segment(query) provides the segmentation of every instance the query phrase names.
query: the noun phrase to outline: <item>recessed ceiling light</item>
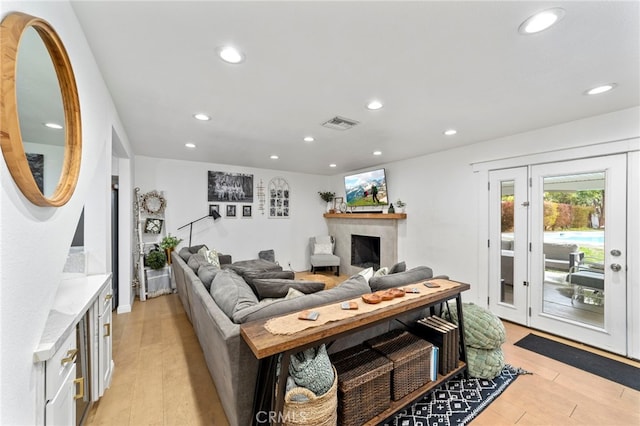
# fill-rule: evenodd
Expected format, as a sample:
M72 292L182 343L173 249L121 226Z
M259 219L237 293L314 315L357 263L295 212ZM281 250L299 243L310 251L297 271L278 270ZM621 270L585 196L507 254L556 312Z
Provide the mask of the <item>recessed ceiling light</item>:
M607 92L613 89L617 86L615 83L608 83L610 84L601 85L590 89L585 92L585 94L589 95L593 95L600 94Z
M519 33L524 34L524 35L537 33L547 29L559 21L565 15L565 10L561 8L552 8L537 13L526 19L518 28Z
M190 148L192 149L196 147L197 146L193 143L188 142L190 143L185 143L185 147Z
M453 129L449 129L442 132L447 136L452 136L456 134L457 134L457 130Z
M375 151L374 150L373 155L378 156L382 155L382 152L380 151Z
M383 105L380 101L376 100L372 100L374 101L369 102L366 107L370 110L377 110L382 108L383 106Z
M329 164L329 167L334 168L338 166L334 163L330 163L332 164Z
M61 129L64 127L61 125L56 123L50 122L46 123L44 123L44 127L45 126L52 129Z
M277 155L271 155L270 158L274 160L279 159L279 156Z
M305 138L304 136L304 141L307 142L313 142L315 140L314 137L310 136L306 136Z
M207 121L211 120L211 117L209 115L202 113L198 113L193 115L194 118L201 121Z
M245 58L244 54L235 48L230 46L225 46L218 49L218 54L221 59L227 63L236 64L243 62Z

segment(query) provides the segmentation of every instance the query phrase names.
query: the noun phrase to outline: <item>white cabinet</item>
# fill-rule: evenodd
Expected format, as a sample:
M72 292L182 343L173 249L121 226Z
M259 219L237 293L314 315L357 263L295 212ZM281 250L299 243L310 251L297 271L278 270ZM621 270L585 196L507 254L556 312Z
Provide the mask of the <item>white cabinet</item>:
M76 384L78 381L76 377L76 365L75 363L78 351L76 343L76 333L71 333L65 340L61 346L50 359L46 362L45 367L46 387L45 394L45 424L48 426L64 426L76 424L76 407L74 402L76 394Z
M109 387L113 368L112 353L112 291L109 285L102 293L97 303L100 309L99 318L99 324L98 359L98 388L99 396L103 395L105 390Z

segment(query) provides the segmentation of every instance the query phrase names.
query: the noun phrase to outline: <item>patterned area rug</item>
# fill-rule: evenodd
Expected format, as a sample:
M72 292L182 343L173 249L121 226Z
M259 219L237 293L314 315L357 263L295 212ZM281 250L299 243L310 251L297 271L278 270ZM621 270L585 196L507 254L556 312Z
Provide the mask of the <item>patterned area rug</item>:
M491 380L473 378L465 379L459 376L442 385L380 424L386 426L452 426L465 425L471 421L508 387L520 374L531 374L521 369L506 364L500 375Z

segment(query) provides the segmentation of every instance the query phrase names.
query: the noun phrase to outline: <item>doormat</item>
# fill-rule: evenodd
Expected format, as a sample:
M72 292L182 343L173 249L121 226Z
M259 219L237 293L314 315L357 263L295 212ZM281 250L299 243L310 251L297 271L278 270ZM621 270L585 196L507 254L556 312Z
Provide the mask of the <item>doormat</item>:
M628 387L640 391L640 369L631 365L558 342L539 336L533 334L529 334L514 344L515 345L531 351L556 360L607 379Z
M507 364L495 379L483 379L473 378L465 379L459 376L448 381L409 405L402 410L380 424L384 426L436 426L465 425L475 418L480 413L496 398L521 374L530 374L525 371Z

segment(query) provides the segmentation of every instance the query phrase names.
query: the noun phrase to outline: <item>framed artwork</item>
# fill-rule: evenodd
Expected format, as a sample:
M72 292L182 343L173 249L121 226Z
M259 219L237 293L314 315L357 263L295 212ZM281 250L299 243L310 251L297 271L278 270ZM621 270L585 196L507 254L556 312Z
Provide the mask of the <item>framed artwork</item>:
M247 174L230 173L215 171L208 171L208 201L229 202L253 202L253 175Z
M343 206L344 202L344 198L342 197L335 197L334 200L334 210L338 213L342 213L346 211L346 205Z
M41 193L44 194L44 155L36 153L25 153L32 174Z
M220 213L219 208L219 204L212 204L210 205L209 206L209 216L213 216L213 213L214 211L218 213L218 214Z
M290 218L290 190L288 182L284 178L276 177L269 182L268 192L269 196L269 218Z
M250 205L244 205L243 208L242 216L245 217L251 217L252 215L252 206Z
M232 204L230 204L226 206L226 216L229 217L236 217L236 205Z
M145 222L144 232L147 233L154 234L158 234L161 232L163 223L163 219L151 218L147 218Z

